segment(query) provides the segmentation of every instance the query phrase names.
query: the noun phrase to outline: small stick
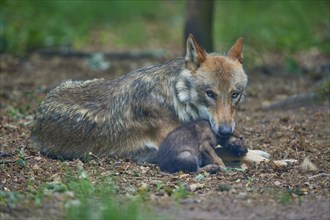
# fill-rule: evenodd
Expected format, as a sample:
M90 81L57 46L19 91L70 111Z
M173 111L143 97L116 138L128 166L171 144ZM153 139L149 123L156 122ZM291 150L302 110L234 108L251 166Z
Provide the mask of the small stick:
M21 159L15 159L11 160L2 160L1 159L0 164L13 163L14 163L20 160ZM35 157L33 156L29 156L24 158L26 160L33 158Z
M308 177L308 179L312 179L320 176L330 176L330 174L325 173L321 173L319 174L318 174Z

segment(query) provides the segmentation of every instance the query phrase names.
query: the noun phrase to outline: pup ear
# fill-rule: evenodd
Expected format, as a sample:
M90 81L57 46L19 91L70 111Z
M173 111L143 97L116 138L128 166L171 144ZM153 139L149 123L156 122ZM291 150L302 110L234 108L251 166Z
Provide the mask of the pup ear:
M243 37L239 38L231 48L229 51L227 56L233 60L235 61L238 60L242 65L243 60L243 56L242 52L243 46L243 38L241 38Z
M205 50L200 47L197 42L194 38L192 34L189 34L186 44L186 54L185 58L186 68L192 71L196 71L199 68L200 64L204 62L206 58L206 54Z

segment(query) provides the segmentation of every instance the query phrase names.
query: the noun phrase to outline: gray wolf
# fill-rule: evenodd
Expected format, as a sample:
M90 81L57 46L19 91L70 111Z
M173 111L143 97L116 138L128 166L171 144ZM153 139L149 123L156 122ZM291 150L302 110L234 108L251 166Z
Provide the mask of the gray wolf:
M208 53L198 45L191 34L186 41L186 54L184 58L177 58L167 63L143 68L129 73L115 80L98 79L83 81L75 81L69 80L64 82L49 93L38 108L32 127L31 137L34 144L42 153L56 158L71 159L78 158L84 160L90 159L90 153L99 157L106 156L113 156L124 157L139 162L156 162L156 154L159 146L169 133L183 124L201 119L208 120L213 130L224 143L235 129L234 115L236 106L243 100L244 92L248 80L242 65L243 38L238 39L226 55ZM247 155L242 157L227 157L235 160L250 161L266 159L262 153L249 151Z
M181 171L184 172L190 172L203 171L214 172L220 170L225 170L225 165L221 158L222 152L218 155L214 150L218 145L220 141L216 134L215 135L208 121L204 120L200 120L198 121L189 123L176 129L170 133L160 145L157 156L158 163L161 171L172 173ZM224 146L222 148L239 157L245 156L248 150L240 144L228 144L232 142L229 142Z

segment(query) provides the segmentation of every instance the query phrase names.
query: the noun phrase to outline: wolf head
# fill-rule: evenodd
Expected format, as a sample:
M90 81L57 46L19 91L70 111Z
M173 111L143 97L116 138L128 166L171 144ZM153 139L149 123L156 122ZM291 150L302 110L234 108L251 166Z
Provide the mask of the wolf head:
M242 66L242 58L243 38L238 39L229 51L226 56L215 54L208 54L198 44L192 35L189 35L186 45L185 70L181 73L185 79L177 83L176 87L178 94L177 94L180 101L190 106L198 112L198 118L209 120L213 131L220 137L226 138L231 135L235 128L234 114L236 106L243 100L244 91L247 83L247 77Z

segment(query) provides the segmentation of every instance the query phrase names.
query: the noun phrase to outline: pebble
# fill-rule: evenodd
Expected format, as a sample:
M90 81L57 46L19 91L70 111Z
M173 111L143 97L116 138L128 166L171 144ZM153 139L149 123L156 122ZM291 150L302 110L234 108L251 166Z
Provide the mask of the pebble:
M281 184L281 182L279 181L275 181L274 184L276 186L280 186Z

